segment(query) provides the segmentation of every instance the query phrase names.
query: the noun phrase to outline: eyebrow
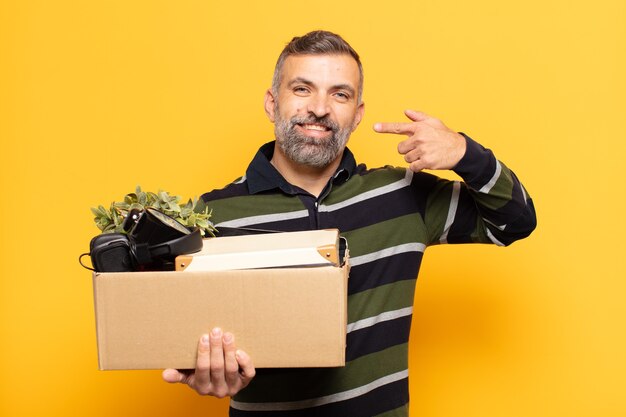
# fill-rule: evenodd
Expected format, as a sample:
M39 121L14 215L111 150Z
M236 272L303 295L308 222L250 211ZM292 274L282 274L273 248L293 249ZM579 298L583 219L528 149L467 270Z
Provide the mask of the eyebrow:
M305 78L301 77L297 77L293 79L286 85L289 87L294 86L292 85L297 84L301 83L304 84L308 86L314 86L313 82ZM355 96L355 89L349 84L347 84L343 83L345 84L340 84L332 86L333 91L334 90L344 90L348 91L351 95Z

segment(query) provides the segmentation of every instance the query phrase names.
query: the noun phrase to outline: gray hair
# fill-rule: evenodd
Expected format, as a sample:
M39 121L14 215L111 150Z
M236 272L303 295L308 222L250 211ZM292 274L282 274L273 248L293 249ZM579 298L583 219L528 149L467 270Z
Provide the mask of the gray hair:
M276 64L272 82L272 92L277 96L282 74L282 69L286 58L292 55L337 55L346 54L354 58L358 66L359 72L359 81L357 102L361 104L363 87L363 71L361 62L358 54L341 36L327 31L323 31L319 30L310 32L300 37L295 37L285 46L278 59Z

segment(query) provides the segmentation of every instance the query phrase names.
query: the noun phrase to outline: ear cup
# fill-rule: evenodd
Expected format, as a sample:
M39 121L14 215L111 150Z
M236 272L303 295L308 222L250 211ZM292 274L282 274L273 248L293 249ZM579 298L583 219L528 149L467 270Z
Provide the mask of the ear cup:
M103 239L104 243L100 242L95 243L90 253L93 267L97 272L125 272L135 270L134 265L130 250L128 239L123 235L114 239Z

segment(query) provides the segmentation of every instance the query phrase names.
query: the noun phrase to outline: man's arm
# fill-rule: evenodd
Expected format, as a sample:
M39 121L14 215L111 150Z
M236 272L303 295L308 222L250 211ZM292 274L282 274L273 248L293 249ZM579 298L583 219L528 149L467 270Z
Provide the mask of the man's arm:
M464 181L461 188L459 198L459 207L457 211L457 223L461 223L475 211L478 218L472 237L472 241L485 242L491 242L501 246L506 246L517 240L527 237L536 227L536 214L532 200L521 183L513 172L503 163L497 160L492 152L465 135L467 146L466 154L453 169ZM455 236L466 232L460 226L450 239L463 239ZM475 209L468 206L475 203ZM449 240L452 244L455 240Z
M398 145L398 150L409 164L409 168L416 173L424 169L451 169L464 179L463 183L444 180L439 180L428 186L429 195L425 212L425 221L429 230L430 243L458 243L481 242L507 245L530 234L536 225L536 218L533 204L526 191L512 171L496 159L492 152L466 136L451 130L439 120L423 113L408 110L404 113L412 120L407 123L378 123L373 127L377 132L402 134L408 137ZM425 182L433 183L429 176ZM423 179L428 174L420 174Z
M222 333L222 329L216 328L211 331L210 335L203 335L199 342L196 366L195 370L183 371L172 369L164 370L162 376L165 381L171 383L184 383L202 395L209 395L221 398L234 395L242 389L246 387L255 375L255 369L250 358L245 352L236 349L232 333Z

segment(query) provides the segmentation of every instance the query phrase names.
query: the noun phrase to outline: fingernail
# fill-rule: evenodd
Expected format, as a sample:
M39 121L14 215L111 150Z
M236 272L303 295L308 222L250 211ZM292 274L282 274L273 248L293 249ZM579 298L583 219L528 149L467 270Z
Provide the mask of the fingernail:
M235 355L237 359L240 359L245 358L245 354L244 352L240 350L236 350Z
M230 333L225 333L223 337L223 341L225 344L229 344L232 343L233 339L233 335Z
M209 343L209 335L207 334L203 334L201 338L201 343L204 345L208 345Z
M377 123L373 125L373 129L375 130L379 130L381 126L380 127L380 123Z
M221 329L218 327L215 328L211 330L213 331L211 332L212 336L217 337L221 337L221 333L222 333Z

